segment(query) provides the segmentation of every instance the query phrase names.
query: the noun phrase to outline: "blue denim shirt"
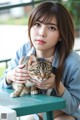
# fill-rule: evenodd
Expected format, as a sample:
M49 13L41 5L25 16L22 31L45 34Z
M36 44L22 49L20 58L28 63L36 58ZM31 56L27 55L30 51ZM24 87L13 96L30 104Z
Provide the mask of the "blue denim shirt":
M66 59L64 66L64 71L63 75L62 82L63 83L65 87L65 91L62 97L66 100L66 108L61 111L63 111L68 114L73 116L78 120L80 120L80 111L79 107L80 101L80 57L76 52L72 51L68 56ZM1 81L0 83L0 87L11 88L11 85L7 85L5 81L5 79L7 72L11 70L12 69L13 69L18 65L19 61L19 59L23 56L27 56L25 57L32 55L30 54L35 54L35 49L34 47L30 48L30 43L25 43L21 48L17 50L15 55L10 62L8 69L6 70L0 81ZM55 52L54 59L52 63L52 66L57 68L58 64L58 59L57 52Z

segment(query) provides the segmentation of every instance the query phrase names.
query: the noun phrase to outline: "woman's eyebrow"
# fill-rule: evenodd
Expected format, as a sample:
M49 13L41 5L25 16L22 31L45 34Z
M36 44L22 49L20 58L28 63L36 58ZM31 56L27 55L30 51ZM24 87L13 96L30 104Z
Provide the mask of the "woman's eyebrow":
M54 23L46 23L49 25L53 25L57 27L58 27L58 25Z
M53 25L57 27L58 27L58 25L54 23L47 23L49 22L45 23L42 21L38 20L37 22L43 23L47 25Z

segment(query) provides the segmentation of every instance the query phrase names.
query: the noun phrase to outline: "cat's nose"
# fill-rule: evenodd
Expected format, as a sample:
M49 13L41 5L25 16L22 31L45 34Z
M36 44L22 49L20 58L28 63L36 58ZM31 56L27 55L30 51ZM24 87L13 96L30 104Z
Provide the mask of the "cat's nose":
M43 80L45 76L42 72L41 75L41 76Z

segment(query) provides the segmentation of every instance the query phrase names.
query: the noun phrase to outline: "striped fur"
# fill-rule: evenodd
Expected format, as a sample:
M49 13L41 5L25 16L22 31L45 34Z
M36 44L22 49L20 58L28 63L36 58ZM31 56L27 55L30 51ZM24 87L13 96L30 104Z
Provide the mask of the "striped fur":
M40 82L44 81L48 79L52 71L52 66L50 61L49 63L49 61L42 58L37 58L33 55L31 55L28 59L25 57L24 57L20 60L19 64L25 64L24 70L25 69L27 69L30 77L30 79L32 79L36 80ZM30 94L28 93L33 94L38 94L38 88L35 87L35 83L34 85L31 81L30 83L30 80L26 80L26 83L24 84L18 84L13 82L12 85L12 86L15 91L13 93L12 92L10 96L12 97L16 97L21 96L25 94Z

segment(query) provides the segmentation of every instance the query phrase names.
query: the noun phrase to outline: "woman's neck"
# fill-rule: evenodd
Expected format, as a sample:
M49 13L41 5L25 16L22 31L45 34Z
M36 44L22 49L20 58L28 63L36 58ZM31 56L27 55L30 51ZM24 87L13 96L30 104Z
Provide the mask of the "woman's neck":
M49 51L51 52L47 51L49 52L45 51L41 51L37 50L36 52L36 56L39 57L45 58L49 58L53 56L54 56L54 51Z
M52 62L54 58L54 54L45 54L42 52L37 52L36 55L39 59L40 56L40 58L44 58L50 61L51 62ZM47 53L47 52L46 51L46 53Z

